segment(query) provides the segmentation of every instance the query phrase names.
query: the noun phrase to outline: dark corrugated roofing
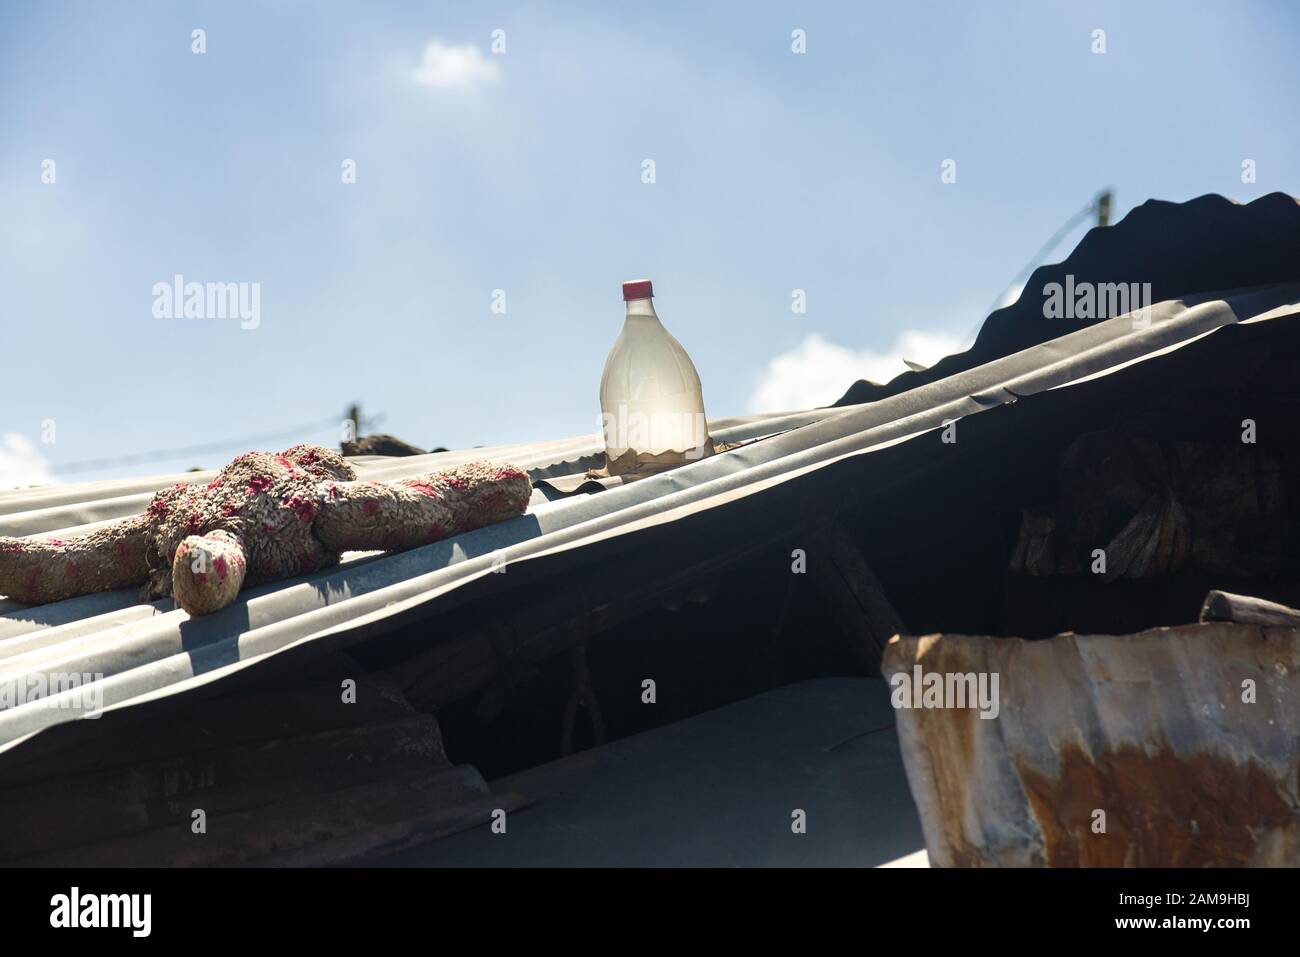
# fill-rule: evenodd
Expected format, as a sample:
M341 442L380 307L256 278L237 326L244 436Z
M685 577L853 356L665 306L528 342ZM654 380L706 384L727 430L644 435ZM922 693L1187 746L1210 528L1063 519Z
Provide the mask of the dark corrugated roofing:
M1064 283L1068 274L1078 284L1150 282L1152 302L1300 280L1300 205L1294 197L1277 191L1242 205L1212 193L1181 204L1151 199L1132 210L1115 225L1091 229L1064 261L1035 268L1017 301L990 314L969 351L944 358L928 369L903 373L883 386L859 380L835 405L842 406L874 401L960 372L1082 328L1096 320L1065 318L1043 321L1043 289L1050 283Z

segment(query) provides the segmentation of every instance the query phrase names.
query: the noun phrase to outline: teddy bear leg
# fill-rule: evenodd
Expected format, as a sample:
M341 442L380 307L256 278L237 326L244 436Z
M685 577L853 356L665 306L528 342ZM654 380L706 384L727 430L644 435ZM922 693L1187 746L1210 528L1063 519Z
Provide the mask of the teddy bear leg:
M246 570L246 560L243 545L236 536L223 530L216 530L203 535L192 535L185 538L176 549L172 564L172 591L176 604L192 615L204 615L220 610L233 602L244 581Z
M68 540L0 537L0 596L31 604L47 603L85 594L121 588L141 582L147 577L148 521L142 516L135 516Z

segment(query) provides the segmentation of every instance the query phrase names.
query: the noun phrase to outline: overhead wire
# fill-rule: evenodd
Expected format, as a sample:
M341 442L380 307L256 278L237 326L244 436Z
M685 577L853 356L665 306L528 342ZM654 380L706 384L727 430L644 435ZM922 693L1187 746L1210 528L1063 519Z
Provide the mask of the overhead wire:
M67 463L51 464L50 471L55 474L71 474L145 463L172 460L238 448L251 449L262 443L304 437L328 427L337 428L343 420L338 416L326 418L271 432L247 435L187 446L165 449L156 449L122 455L83 460Z

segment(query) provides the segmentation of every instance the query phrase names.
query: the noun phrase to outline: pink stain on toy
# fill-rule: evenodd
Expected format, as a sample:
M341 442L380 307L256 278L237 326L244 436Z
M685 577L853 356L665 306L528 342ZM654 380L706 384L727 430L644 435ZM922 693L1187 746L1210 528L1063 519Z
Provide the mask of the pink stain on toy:
M315 504L298 495L294 495L283 502L284 506L291 510L304 522L312 522L316 518L317 511Z

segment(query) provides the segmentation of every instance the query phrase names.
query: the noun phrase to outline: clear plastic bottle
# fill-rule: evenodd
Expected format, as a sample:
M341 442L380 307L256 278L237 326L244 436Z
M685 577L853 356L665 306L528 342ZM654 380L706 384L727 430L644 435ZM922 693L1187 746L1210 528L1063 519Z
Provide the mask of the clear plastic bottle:
M610 471L616 472L648 462L665 464L702 458L710 446L699 376L688 354L660 322L652 302L653 292L650 280L636 280L623 283L626 316L624 325L606 360L601 383L602 422Z

